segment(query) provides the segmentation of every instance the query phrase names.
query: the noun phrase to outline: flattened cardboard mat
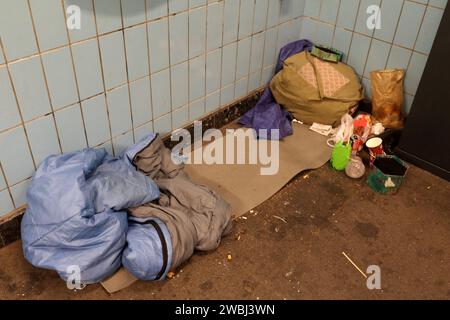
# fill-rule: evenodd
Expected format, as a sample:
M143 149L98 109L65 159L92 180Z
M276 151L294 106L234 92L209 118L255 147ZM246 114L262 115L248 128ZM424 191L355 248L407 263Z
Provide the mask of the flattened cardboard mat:
M279 170L277 174L273 175L261 175L261 169L267 165L207 165L203 164L199 165L188 165L185 170L195 182L209 187L217 192L232 205L234 216L239 217L261 204L270 198L280 190L291 180L297 175L303 171L322 167L331 157L331 148L326 145L327 137L323 136L312 131L305 125L294 123L294 134L280 141L279 148Z
M227 201L232 205L234 217L238 217L243 215L272 197L297 175L303 171L320 168L330 159L332 150L326 145L327 138L310 130L307 126L294 123L294 134L279 142L279 169L276 175L261 175L261 169L268 166L260 164L253 165L249 164L243 165L218 165L196 164L186 166L186 171L195 182L202 184L216 191ZM101 284L110 293L119 291L127 287L137 280L123 268L112 277Z

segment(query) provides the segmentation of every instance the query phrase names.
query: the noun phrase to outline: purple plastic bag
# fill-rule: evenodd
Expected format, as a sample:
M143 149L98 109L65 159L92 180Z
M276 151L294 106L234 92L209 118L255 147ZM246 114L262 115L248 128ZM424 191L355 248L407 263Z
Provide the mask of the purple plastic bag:
M267 87L264 91L257 105L245 114L238 122L248 128L254 128L259 135L259 129L268 129L268 136L259 136L259 138L266 139L273 139L269 131L273 129L278 129L280 139L293 134L292 124L291 123L293 119L290 113L279 105L274 98L269 87ZM308 40L300 40L288 44L280 50L277 65L275 70L275 74L282 70L284 61L294 55L306 50L310 51L314 44Z

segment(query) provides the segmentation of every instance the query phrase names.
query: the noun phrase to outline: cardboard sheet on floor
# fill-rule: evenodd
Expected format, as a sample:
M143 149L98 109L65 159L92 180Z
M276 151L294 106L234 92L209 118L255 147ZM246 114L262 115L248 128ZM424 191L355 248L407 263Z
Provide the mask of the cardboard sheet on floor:
M279 172L274 175L261 176L261 168L268 166L262 164L250 165L215 165L199 164L187 165L185 170L196 183L202 184L216 191L232 205L234 217L239 217L266 201L284 187L290 180L303 171L320 168L330 159L332 149L326 145L327 137L321 135L312 131L305 125L294 123L294 134L280 141L279 148ZM102 282L102 286L110 293L118 292L138 280L122 267L118 272L108 279ZM226 157L225 147L223 156ZM237 151L235 147L235 156Z
M102 282L101 283L101 284L106 291L111 294L122 290L139 280L136 277L130 273L123 267L121 267L114 275Z
M266 201L280 190L291 180L297 175L303 171L322 167L330 159L332 149L328 147L326 142L328 138L310 130L308 126L296 123L293 123L294 129L294 134L280 141L280 152L279 170L277 174L272 176L261 176L260 171L262 165L216 165L212 166L203 164L199 165L188 165L185 170L195 182L205 185L219 193L222 197L230 203L233 209L233 214L237 217L241 216Z

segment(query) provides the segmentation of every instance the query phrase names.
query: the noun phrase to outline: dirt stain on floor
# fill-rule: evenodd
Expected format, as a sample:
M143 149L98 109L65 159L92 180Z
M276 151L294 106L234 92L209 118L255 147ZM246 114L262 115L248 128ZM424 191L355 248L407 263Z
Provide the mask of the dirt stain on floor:
M378 234L380 230L378 227L371 223L356 222L355 229L359 234L366 238L377 238Z

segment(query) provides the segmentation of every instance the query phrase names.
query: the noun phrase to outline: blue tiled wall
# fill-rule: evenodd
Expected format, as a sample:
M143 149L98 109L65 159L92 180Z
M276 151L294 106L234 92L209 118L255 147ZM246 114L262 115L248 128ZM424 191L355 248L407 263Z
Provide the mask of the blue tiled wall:
M370 90L369 71L389 67L402 67L408 70L405 88L407 110L411 105L447 0L166 0L0 0L0 217L25 203L25 192L34 171L46 156L91 147L105 147L113 154L117 154L149 132L154 131L164 134L181 127L247 95L265 84L271 77L279 48L290 41L305 38L337 47L346 53L345 59L359 73L366 88ZM382 30L370 31L365 27L366 9L369 4L380 4L382 11ZM78 5L81 10L81 30L67 30L65 9L71 5Z
M304 0L71 0L0 0L0 217L25 203L25 192L34 171L47 155L79 150L85 147L106 147L112 154L117 154L149 132L156 131L164 134L181 127L238 99L263 86L272 75L278 49L288 42L299 39ZM81 9L81 30L66 29L66 8L77 4Z
M447 0L305 0L304 11L301 32L302 37L309 38L316 42L335 47L345 53L344 61L351 65L360 76L365 87L367 96L371 98L370 71L388 68L401 68L407 71L405 81L405 112L409 112L432 46ZM368 18L367 9L369 5L378 5L381 10L381 29L370 30L366 23Z

